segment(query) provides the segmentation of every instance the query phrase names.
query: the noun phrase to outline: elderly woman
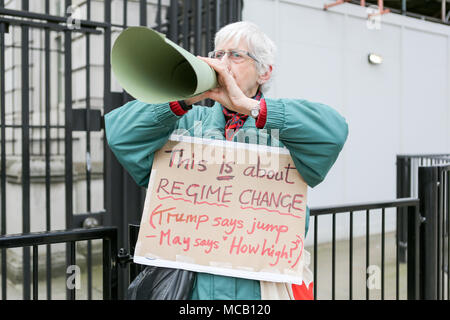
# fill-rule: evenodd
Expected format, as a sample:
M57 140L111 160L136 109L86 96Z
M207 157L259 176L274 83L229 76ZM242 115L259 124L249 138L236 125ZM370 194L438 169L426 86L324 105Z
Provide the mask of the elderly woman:
M154 155L157 150L164 146L175 129L184 129L192 135L199 130L193 130L195 124L201 123L203 133L210 138L244 142L242 138L253 134L258 138L256 141L288 148L298 171L309 186L314 187L322 181L334 163L346 140L348 132L346 121L332 108L324 104L300 99L274 99L264 96L268 83L271 78L274 62L275 45L255 24L247 22L237 22L228 25L219 30L215 37L215 50L209 54L209 58L199 57L216 70L219 86L190 99L152 105L136 100L129 102L123 106L112 111L105 116L106 137L111 149L119 161L140 186L147 187ZM281 293L267 291L267 282L202 273L197 273L195 283L189 297L193 299L258 299L282 297L301 299L312 299L312 286L284 286L288 292ZM216 102L213 107L206 107L194 104L208 97ZM309 219L309 210L307 210L306 233L308 229ZM273 286L274 291L280 290L278 286Z

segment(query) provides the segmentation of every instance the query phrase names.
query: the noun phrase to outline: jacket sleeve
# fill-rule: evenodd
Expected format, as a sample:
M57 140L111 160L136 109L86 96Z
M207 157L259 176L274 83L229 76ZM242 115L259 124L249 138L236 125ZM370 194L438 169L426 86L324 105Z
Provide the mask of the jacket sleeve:
M344 118L336 111L327 105L320 103L297 99L270 99L266 98L267 116L264 128L270 130L272 136L274 133L274 129L278 130L279 139L289 150L297 169L309 186L314 187L323 181L328 172L336 160L348 136L348 126Z
M187 125L189 118L195 117L201 107L196 106L186 114L182 116L177 116L170 108L169 103L159 104L148 104L137 100L129 102L105 115L105 126L106 138L109 146L117 159L133 178L138 185L147 187L154 156L155 152L165 145L173 131L179 126L180 118L185 125Z

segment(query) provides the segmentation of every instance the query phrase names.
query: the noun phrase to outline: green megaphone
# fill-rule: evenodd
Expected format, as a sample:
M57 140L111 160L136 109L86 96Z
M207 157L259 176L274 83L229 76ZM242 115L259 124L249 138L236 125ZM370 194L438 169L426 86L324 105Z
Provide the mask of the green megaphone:
M130 27L122 31L114 43L111 55L111 66L116 79L123 88L131 95L138 100L149 103L162 103L179 100L183 100L200 94L217 86L216 73L209 65L165 37L165 35L146 27Z

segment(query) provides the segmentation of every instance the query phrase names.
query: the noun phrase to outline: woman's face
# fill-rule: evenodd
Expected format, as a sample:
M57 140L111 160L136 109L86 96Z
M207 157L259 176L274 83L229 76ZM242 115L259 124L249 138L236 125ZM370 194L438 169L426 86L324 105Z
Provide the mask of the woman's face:
M247 97L253 97L256 93L259 86L258 82L259 76L256 69L256 61L249 56L244 54L242 59L240 61L236 61L230 57L226 54L222 59L225 63L229 69L236 82L239 87ZM247 44L241 39L238 47L234 46L232 40L218 45L215 50L222 50L224 51L237 50L235 49L242 50L249 52Z

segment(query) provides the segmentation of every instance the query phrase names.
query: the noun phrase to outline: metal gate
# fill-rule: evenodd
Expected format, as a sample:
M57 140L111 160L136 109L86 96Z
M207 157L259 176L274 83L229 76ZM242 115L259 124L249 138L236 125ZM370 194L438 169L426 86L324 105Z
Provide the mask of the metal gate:
M104 139L102 115L132 99L127 93L118 88L111 76L110 53L113 40L125 27L132 25L150 26L166 34L168 38L195 54L204 55L213 48L213 36L221 26L241 19L242 1L198 0L181 1L167 0L151 0L129 1L125 0L85 1L78 7L72 6L72 0L9 0L0 0L0 112L1 156L0 175L1 219L0 237L16 233L28 234L38 231L50 233L57 229L93 228L103 226L117 227L117 244L119 248L128 248L128 224L139 223L146 189L138 187L113 156ZM36 268L38 249L34 247L32 256L28 241L23 241L21 259L22 299L31 299L31 283L37 275L30 270ZM46 299L54 297L52 282L56 252L49 242L45 246ZM7 275L16 271L9 264L7 248L1 246L1 299L8 299ZM86 241L87 299L93 299L92 253L95 249L91 239ZM123 298L129 279L127 268L119 268L118 299ZM65 267L72 265L78 249L71 241L65 245ZM66 288L66 298L75 299L75 288ZM20 241L21 236L17 236L15 241Z
M420 211L423 217L420 232L420 299L441 300L450 300L450 279L449 275L450 255L450 176L450 154L416 154L412 155L397 155L397 198L411 196L420 198ZM406 259L408 244L406 233L407 216L400 216L398 236L403 248L402 259Z

